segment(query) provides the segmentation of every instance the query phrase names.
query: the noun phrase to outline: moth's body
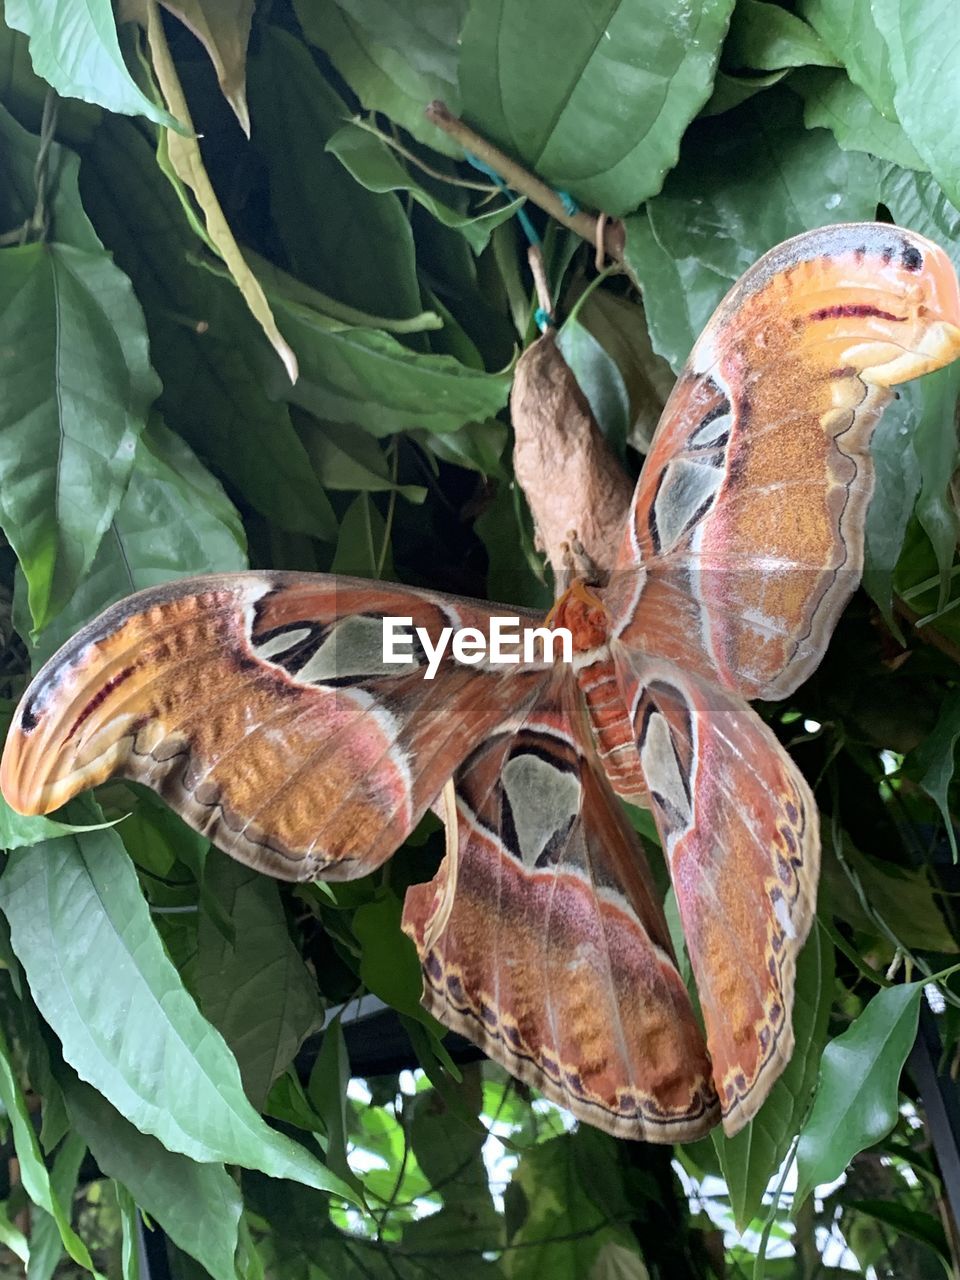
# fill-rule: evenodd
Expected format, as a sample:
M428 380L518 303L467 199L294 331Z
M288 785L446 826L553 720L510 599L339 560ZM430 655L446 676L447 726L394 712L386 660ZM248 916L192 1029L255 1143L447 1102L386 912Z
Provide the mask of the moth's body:
M817 808L802 775L746 699L784 697L814 669L862 569L863 521L873 484L868 438L891 385L943 364L960 352L960 295L950 263L937 247L901 229L868 224L809 233L772 251L733 288L697 344L666 407L603 586L575 582L551 614L550 626L568 626L575 641L572 664L465 665L446 653L427 682L422 651L400 666L384 664L376 639L384 617L408 616L434 638L447 626L488 628L497 606L382 584L318 575L253 573L170 584L116 605L68 644L34 680L16 715L0 771L4 796L20 812L43 812L116 773L145 781L232 856L286 880L362 876L390 856L454 776L458 843L432 882L408 890L403 922L421 954L425 1002L439 1018L583 1119L621 1135L668 1142L701 1136L720 1115L731 1134L755 1113L791 1051L794 966L813 919L819 856ZM705 1041L677 969L660 899L615 792L652 808L668 863L706 1027ZM531 628L543 620L509 607Z

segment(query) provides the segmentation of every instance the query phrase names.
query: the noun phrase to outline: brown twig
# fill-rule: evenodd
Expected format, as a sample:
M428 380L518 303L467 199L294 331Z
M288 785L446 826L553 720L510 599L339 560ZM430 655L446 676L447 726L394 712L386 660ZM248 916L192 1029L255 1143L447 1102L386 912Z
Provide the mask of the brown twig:
M510 187L527 197L557 221L575 232L590 244L595 244L597 236L597 216L581 210L569 212L558 192L525 169L451 113L444 102L436 100L427 107L425 113L429 120L459 143L462 147L498 173ZM618 262L622 260L625 244L624 224L618 219L607 219L603 232L603 244L608 256Z
M543 254L539 245L529 245L527 253L528 261L534 281L539 307L546 316L551 317L550 323L552 323L553 304L543 258Z

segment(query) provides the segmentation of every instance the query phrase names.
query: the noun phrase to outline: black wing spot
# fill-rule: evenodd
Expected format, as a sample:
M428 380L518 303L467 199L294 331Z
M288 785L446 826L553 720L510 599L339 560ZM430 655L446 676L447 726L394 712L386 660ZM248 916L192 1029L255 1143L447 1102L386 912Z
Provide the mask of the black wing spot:
M901 254L901 261L905 269L911 272L919 271L923 265L923 257L921 253L914 245L904 242Z

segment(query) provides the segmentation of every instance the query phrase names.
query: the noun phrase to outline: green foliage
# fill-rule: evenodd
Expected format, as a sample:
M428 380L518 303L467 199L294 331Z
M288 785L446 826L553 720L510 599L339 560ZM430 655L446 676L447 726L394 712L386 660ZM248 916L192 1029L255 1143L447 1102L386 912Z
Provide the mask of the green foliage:
M888 217L940 242L960 267L957 46L949 0L597 0L401 0L168 0L112 6L105 0L4 0L0 33L0 666L4 723L29 674L102 608L131 592L188 574L274 567L383 577L546 609L554 596L510 462L508 402L515 352L537 332L520 209L540 236L562 349L609 440L635 473L678 367L736 276L779 240L827 222ZM444 841L428 821L378 874L328 887L279 885L229 862L142 790L116 783L53 819L23 819L0 806L0 1098L20 1180L0 1187L0 1274L136 1276L137 1210L165 1231L177 1275L232 1280L428 1280L436 1276L645 1280L728 1275L807 1276L823 1238L842 1239L861 1274L934 1275L956 1261L937 1217L943 1192L915 1091L901 1077L927 978L960 951L954 868L960 636L954 421L960 374L952 368L904 389L875 435L876 490L866 528L866 592L852 603L815 678L767 717L816 788L825 826L819 922L798 963L793 1058L743 1133L673 1151L615 1140L581 1126L488 1063L454 1064L440 1026L420 1005L420 966L399 925L405 886L434 874ZM624 216L624 271L595 272L593 247L548 221L525 191L499 189L423 111L435 97L576 206ZM366 994L398 1010L420 1071L350 1082L355 999ZM959 999L948 980L938 1024L947 1054L956 1055ZM795 1176L797 1214L789 1223L777 1189Z

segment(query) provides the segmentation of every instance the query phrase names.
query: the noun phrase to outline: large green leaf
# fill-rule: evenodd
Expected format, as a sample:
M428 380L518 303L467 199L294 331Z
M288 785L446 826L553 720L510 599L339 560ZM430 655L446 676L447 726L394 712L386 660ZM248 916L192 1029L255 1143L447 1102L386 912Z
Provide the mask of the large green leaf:
M24 34L9 27L0 17L0 100L25 128L36 134L41 128L44 105L48 97L49 85L34 73L29 50L29 40ZM87 141L96 127L102 115L102 109L78 99L61 99L58 106L57 119L57 137L70 146Z
M631 211L660 188L666 173L676 162L681 136L710 94L719 51L733 6L730 0L691 0L681 6L666 6L655 0L600 0L588 6L577 0L556 0L547 14L537 0L473 0L462 38L460 77L464 112L477 127L552 184L572 193L577 199L616 215Z
M176 1245L198 1260L216 1280L235 1280L234 1259L241 1202L238 1186L221 1165L197 1163L183 1155L168 1151L157 1139L137 1130L101 1095L65 1067L59 1074L72 1124L83 1137L103 1173L120 1181L132 1194L138 1205L160 1224Z
M729 34L723 49L725 67L771 72L782 68L812 66L837 66L836 60L810 26L780 6L763 0L739 0L733 15Z
M960 29L956 7L951 0L871 0L874 19L887 45L894 87L894 107L906 134L955 205L960 206L960 145L956 125L960 102Z
M643 293L644 308L653 350L667 361L678 374L697 338L731 283L730 278L707 267L694 256L674 258L660 243L654 233L648 209L626 220L625 265Z
M659 196L649 202L646 213L627 220L626 265L642 289L653 348L678 370L728 287L763 253L786 238L835 221L871 219L875 214L881 176L875 160L859 152L843 152L826 130L804 131L800 126L800 107L795 97L778 91L748 102L731 115L705 121L686 139L681 161Z
M937 181L932 175L890 165L884 169L881 179L881 198L899 224L916 230L942 245L950 255L956 268L960 271L960 212L950 201Z
M732 282L751 266L761 254L787 238L820 225L874 218L879 190L879 174L875 161L859 152L843 152L826 130L805 131L801 126L801 110L795 96L779 90L745 103L734 115L704 122L685 143L681 161L660 195L648 205L654 233L665 251L679 261L691 256Z
M213 850L206 862L204 884L225 912L236 934L233 941L225 938L219 923L204 912L199 920L197 957L191 973L191 988L205 1017L219 1030L237 1058L246 1095L261 1110L274 1080L290 1065L302 1041L321 1017L316 983L291 939L277 885L268 878Z
M734 1219L741 1231L759 1213L767 1186L776 1173L800 1125L815 1085L819 1060L825 1042L833 992L833 945L815 922L813 932L798 959L793 1020L795 1043L793 1054L756 1116L732 1139L715 1130L713 1137L729 1192Z
M207 1163L234 1163L353 1198L352 1193L305 1149L267 1126L245 1098L236 1061L217 1031L199 1013L157 937L132 866L115 832L103 831L53 840L33 850L13 852L0 883L0 903L10 924L12 942L41 1013L61 1040L65 1059L140 1131L157 1137L168 1149Z
M584 1185L584 1177L595 1180L607 1172L609 1177L618 1173L611 1140L594 1135L566 1134L523 1151L511 1184L524 1193L528 1213L511 1240L512 1249L504 1255L503 1268L510 1280L536 1280L548 1276L553 1280L584 1280L605 1245L611 1242L635 1249L635 1241L625 1226L612 1224L609 1209L598 1206L591 1185ZM606 1164L590 1170L578 1158L578 1145L588 1142L593 1149L593 1138L599 1138L598 1146L610 1145L603 1155ZM623 1188L613 1187L622 1201Z
M840 148L866 152L878 157L915 170L925 171L927 166L907 137L898 121L884 117L873 104L867 95L842 72L813 68L799 73L790 79L790 87L801 94L805 103L804 122L807 128L830 128Z
M37 74L46 80L63 96L98 104L112 111L132 115L142 115L182 132L183 126L143 94L128 72L120 48L110 0L37 0L6 0L4 14L7 25L29 36L31 57Z
M245 539L239 516L215 478L201 465L188 446L158 421L153 421L138 442L135 465L126 491L110 523L91 568L62 612L40 633L32 656L36 665L47 658L91 618L115 601L139 590L190 574L237 571L246 567ZM19 592L14 616L21 615Z
M164 385L162 405L168 419L204 459L215 465L256 509L284 528L333 540L336 535L336 519L291 422L287 406L272 399L265 392L254 352L274 361L234 287L187 262L189 254L199 248L174 192L159 169L150 143L128 122L107 116L84 155L81 182L85 202L103 239L131 278L146 310L153 358Z
M147 336L140 308L127 279L107 254L52 244L33 244L4 251L0 271L0 471L5 479L0 492L0 524L17 553L28 580L30 611L38 628L63 607L90 566L130 476L138 436L145 424L147 409L161 388L149 364Z
M316 311L277 297L274 303L299 358L301 375L296 386L289 389L275 382L274 389L324 419L354 423L378 437L417 428L440 432L457 430L465 424L494 416L507 402L511 378L508 373L489 373L465 366L451 356L415 353L383 331L347 326Z
M412 233L398 198L391 189L377 194L356 182L336 157L325 150L327 143L349 119L349 109L322 75L304 45L280 29L268 28L262 34L260 53L249 61L250 95L255 140L268 170L271 208L295 275L343 302L368 311L406 318L421 312Z
M889 626L895 626L892 610L894 575L921 483L921 475L912 434L921 409L920 390L915 383L900 388L899 398L886 408L871 440L871 453L875 468L876 486L866 517L865 532L863 586L881 610Z
M797 1154L798 1179L794 1202L795 1213L815 1186L836 1179L856 1154L877 1142L890 1131L898 1117L898 1080L916 1034L923 982L889 987L878 992L851 1026L825 1048L821 1063L819 1084L812 1111L801 1133Z
M845 65L851 80L865 91L873 104L886 119L895 120L896 114L893 103L894 85L886 43L878 28L871 0L800 0L800 12L814 28L838 60Z
M419 140L453 156L463 154L452 140L424 117L424 106L436 98L445 101L453 112L459 109L458 61L460 32L467 8L466 0L396 0L388 4L378 0L294 0L294 7L308 41L323 50L367 110L383 113Z

